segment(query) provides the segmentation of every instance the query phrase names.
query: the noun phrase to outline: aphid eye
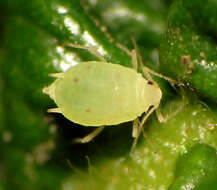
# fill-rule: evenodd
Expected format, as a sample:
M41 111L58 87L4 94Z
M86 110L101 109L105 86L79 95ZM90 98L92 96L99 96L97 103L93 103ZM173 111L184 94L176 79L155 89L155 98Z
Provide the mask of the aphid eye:
M148 81L147 84L152 85L153 85L153 82L152 81Z

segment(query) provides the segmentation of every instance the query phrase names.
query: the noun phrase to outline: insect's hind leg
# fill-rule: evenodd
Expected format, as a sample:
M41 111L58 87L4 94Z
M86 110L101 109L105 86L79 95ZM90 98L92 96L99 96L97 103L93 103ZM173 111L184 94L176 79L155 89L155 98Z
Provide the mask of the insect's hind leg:
M77 138L74 140L72 141L75 143L87 143L94 139L98 134L102 132L105 126L100 126L102 127L97 127L97 129L96 129L87 135L81 138Z
M89 52L96 56L99 60L103 62L107 62L105 58L97 51L97 49L91 46L86 47L86 46L75 44L69 43L65 43L64 46L75 48L88 50Z

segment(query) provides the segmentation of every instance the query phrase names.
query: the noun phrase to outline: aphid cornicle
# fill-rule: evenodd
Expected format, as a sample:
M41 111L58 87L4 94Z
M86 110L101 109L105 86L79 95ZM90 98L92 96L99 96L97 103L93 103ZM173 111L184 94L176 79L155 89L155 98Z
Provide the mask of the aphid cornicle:
M90 61L88 62L83 62L71 68L66 72L53 74L53 76L57 78L50 86L43 89L43 92L49 95L54 100L58 107L59 108L50 109L50 112L55 112L62 113L65 117L74 122L86 126L94 126L115 125L124 122L135 120L145 112L146 113L145 118L141 121L142 125L149 115L159 106L162 95L161 91L157 84L153 81L147 80L139 73L136 70L119 65L100 61ZM135 122L133 133L134 138L138 136L137 132L138 124L140 122ZM81 142L86 142L93 138L97 134L93 134L91 137ZM135 50L134 52L134 58L135 56Z

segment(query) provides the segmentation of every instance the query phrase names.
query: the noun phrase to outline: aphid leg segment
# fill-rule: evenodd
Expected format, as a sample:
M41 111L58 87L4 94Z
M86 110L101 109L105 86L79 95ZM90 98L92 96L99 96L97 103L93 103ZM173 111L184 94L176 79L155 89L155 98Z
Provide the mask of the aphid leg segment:
M49 88L48 87L44 87L42 90L42 91L44 94L48 94L49 96Z
M135 150L139 137L140 136L138 136L134 138L131 148L130 152L133 152Z
M74 48L83 49L87 50L94 55L101 61L103 62L107 62L103 56L97 51L97 49L91 46L88 47L80 45L74 44L70 44L72 43L68 44L68 43L63 45Z
M138 62L137 58L138 60L139 58L139 62L141 67L142 68L144 64L143 63L141 54L139 52L138 47L134 38L132 36L131 38L132 42L134 47L134 49L136 56L136 61ZM152 77L151 76L148 72L146 72L142 71L145 73L143 73L145 76L149 81L153 81ZM132 52L132 57L133 55L133 50Z
M138 118L133 121L133 126L132 137L135 138L138 136L139 132L139 126L140 122Z
M62 113L61 109L59 108L50 108L52 109L48 109L47 112L52 113Z
M139 131L140 129L139 128L140 122L138 118L133 121L133 126L132 137L134 138L133 143L131 147L131 151L132 153L135 148L139 137L139 135L140 132Z
M148 80L153 82L154 81L150 74L154 75L160 78L162 78L166 80L172 84L170 85L174 86L176 83L176 81L170 78L163 75L152 70L145 66L144 67L144 63L143 63L141 54L137 53L139 61L141 65L142 71L146 78ZM136 47L136 44L135 45Z
M93 165L92 167L91 161L89 157L89 156L86 155L85 157L87 160L88 166L88 170L89 174L91 174L93 170Z
M132 60L132 64L134 69L137 71L138 67L137 57L137 53L135 49L134 48L131 52Z
M143 117L140 123L139 129L140 128L141 129L140 132L141 134L142 128L147 119L156 108L153 106L149 106L152 108L150 109L149 109Z
M131 50L128 49L128 48L121 44L117 43L117 46L125 52L130 56L132 60L132 64L134 69L137 70L138 66L137 59L137 51L135 49Z
M162 78L166 80L173 86L176 84L176 81L159 73L154 71L143 65L142 70L145 70L153 75L158 76L156 77Z
M131 40L133 44L135 50L138 52L138 48L135 38L131 36Z
M141 121L141 122L138 123L138 126L136 126L137 122L135 125L135 129L133 127L133 131L132 136L134 137L134 139L131 149L131 153L135 148L137 144L138 140L138 139L143 129L143 126L145 122L147 119L155 109L153 106L152 108L147 111L147 112L143 117ZM135 133L134 131L135 130Z
M161 112L159 106L156 110L156 114L159 121L159 122L163 123L161 122L166 122L168 120L172 117L179 113L179 112L183 110L184 107L188 104L188 100L184 99L183 98L183 102L181 106L180 106L175 110L165 116L163 116Z
M143 66L144 65L142 59L141 55L139 53L138 58L139 56L139 60L141 64L142 72L147 80L150 81L154 82L152 81L154 81L150 74L149 73L149 69L148 71L147 67Z
M161 112L159 106L156 110L156 114L157 118L158 119L160 123L166 122L168 119L168 117L164 117Z
M59 78L63 77L63 73L50 73L49 75L50 77Z
M132 50L130 50L126 47L123 45L119 43L117 43L117 46L127 54L131 57L132 56L131 51Z
M100 132L102 132L105 126L100 126L102 127L97 127L97 129L96 129L89 134L84 137L80 138L76 138L73 142L78 143L87 143L94 139Z
M71 170L77 174L84 174L84 172L80 169L78 168L74 165L73 165L69 159L66 159L66 161L69 166Z

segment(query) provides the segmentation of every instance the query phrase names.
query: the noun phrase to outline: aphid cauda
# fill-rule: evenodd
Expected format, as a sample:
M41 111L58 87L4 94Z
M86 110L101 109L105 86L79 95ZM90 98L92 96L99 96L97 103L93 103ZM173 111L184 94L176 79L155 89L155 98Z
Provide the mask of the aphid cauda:
M43 92L49 95L54 100L58 107L59 108L49 109L48 112L55 112L62 113L65 117L74 122L86 126L93 126L100 127L85 137L78 140L78 141L83 143L91 140L103 129L105 125L115 125L124 122L134 120L132 137L138 137L141 131L143 124L151 113L158 108L162 95L161 91L157 84L152 79L147 68L142 67L147 79L143 78L143 76L134 69L125 67L117 64L107 63L102 56L99 55L93 48L83 47L84 46L70 44L69 46L76 48L88 49L98 57L101 61L95 61L83 62L63 73L50 74L57 79L49 86L43 89ZM137 66L137 55L135 50L127 52L132 56L132 62L135 68ZM163 116L157 111L160 121L163 121ZM146 114L139 122L138 118L145 112Z

